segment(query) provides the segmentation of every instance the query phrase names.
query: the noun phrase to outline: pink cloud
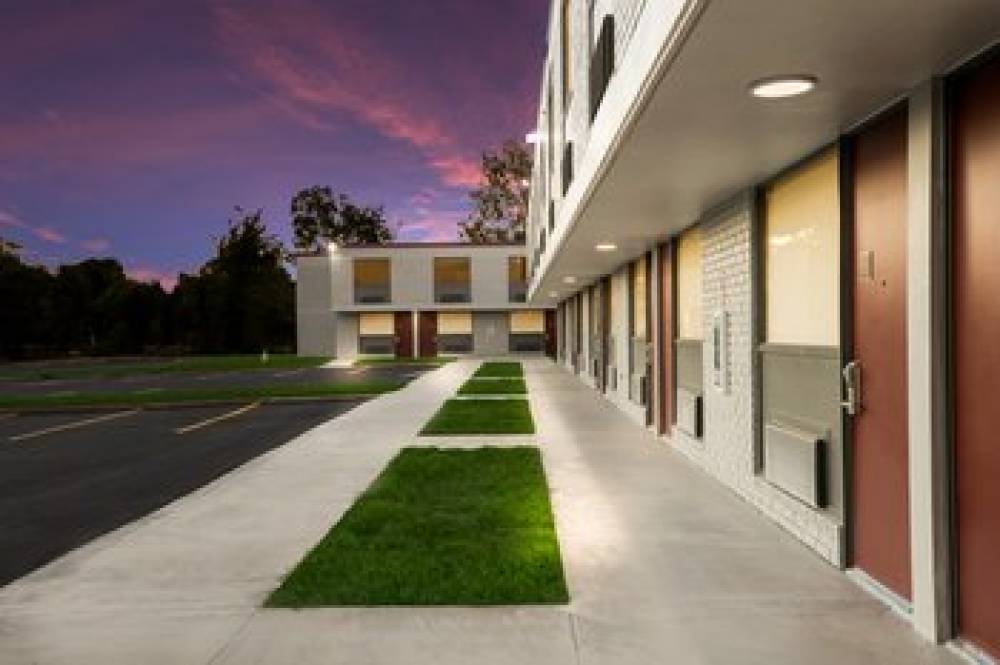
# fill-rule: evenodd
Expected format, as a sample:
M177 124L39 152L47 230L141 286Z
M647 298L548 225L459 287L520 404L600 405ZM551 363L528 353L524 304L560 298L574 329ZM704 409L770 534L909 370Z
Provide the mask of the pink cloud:
M458 223L466 218L465 212L448 210L437 210L418 208L414 217L401 219L397 224L398 232L398 239L403 241L430 242L439 242L454 241L458 239Z
M284 100L305 125L317 127L317 112L346 112L387 137L405 142L419 151L444 184L453 187L468 187L480 182L477 156L461 147L452 129L428 100L433 97L403 65L388 58L378 44L367 41L363 30L346 22L342 16L332 18L308 5L298 3L254 10L226 2L217 2L214 7L217 24L224 46L237 62L263 84L268 94Z
M0 226L5 226L18 229L32 234L37 238L46 242L57 244L63 244L67 242L66 236L60 232L50 227L34 225L27 222L12 213L6 211L0 210Z
M80 247L92 253L103 253L108 251L111 246L111 242L105 238L93 238L80 242Z
M135 266L126 269L126 273L128 277L134 280L145 283L152 282L158 282L167 292L171 291L177 286L178 280L178 273L164 270L149 266Z

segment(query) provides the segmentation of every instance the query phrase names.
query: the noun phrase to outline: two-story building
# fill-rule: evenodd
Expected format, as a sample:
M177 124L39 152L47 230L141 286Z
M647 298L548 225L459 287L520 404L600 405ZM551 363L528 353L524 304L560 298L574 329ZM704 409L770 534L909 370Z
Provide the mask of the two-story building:
M540 90L529 228L529 302L558 308L558 361L565 367L852 577L909 619L921 634L986 658L1000 655L1000 450L996 434L1000 369L1000 2L992 0L553 0Z
M527 259L523 245L475 245L464 243L396 243L385 245L339 247L332 245L322 251L297 254L297 345L299 355L328 356L343 360L372 355L393 355L404 357L461 354L491 355L554 352L555 332L554 312L527 305Z

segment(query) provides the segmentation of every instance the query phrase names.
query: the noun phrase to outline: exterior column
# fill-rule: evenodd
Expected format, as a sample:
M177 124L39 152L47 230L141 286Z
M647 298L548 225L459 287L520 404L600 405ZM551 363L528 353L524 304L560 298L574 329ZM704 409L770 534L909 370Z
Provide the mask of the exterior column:
M909 101L907 268L908 400L910 519L913 625L920 634L936 642L950 638L952 630L950 494L949 467L947 344L947 315L946 269L949 264L946 221L945 142L944 107L941 81L932 79L912 91Z

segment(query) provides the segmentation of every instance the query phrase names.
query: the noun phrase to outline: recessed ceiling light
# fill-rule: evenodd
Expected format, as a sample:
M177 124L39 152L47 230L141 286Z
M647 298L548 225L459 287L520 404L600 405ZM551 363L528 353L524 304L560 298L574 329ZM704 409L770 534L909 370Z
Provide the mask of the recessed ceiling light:
M617 245L613 243L608 242L606 243L600 243L595 246L595 250L601 252L609 252L617 250Z
M816 77L801 75L770 77L758 80L750 84L749 89L752 95L759 98L772 99L786 98L801 95L811 91L816 87L817 81Z
M572 276L565 276L562 281L566 284L575 284L577 281L576 277Z
M557 291L551 291L550 290L549 295L552 298L556 298L559 296L559 292Z

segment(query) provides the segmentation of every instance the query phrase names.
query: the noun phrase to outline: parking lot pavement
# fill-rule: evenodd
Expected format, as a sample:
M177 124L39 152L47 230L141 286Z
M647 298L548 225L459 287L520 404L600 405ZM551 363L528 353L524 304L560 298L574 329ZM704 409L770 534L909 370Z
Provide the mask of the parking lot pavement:
M0 419L0 586L7 583L92 539L147 514L229 472L249 460L287 442L303 432L356 406L358 402L327 402L205 407L136 412L121 410L116 417L97 419L110 414L31 414Z
M249 387L271 385L285 385L341 383L361 383L371 381L408 381L434 367L381 365L353 368L305 368L280 370L267 370L135 375L131 376L21 381L5 379L0 381L0 395L46 395L60 393L68 395L99 392L135 392L195 388L200 389L222 387Z

